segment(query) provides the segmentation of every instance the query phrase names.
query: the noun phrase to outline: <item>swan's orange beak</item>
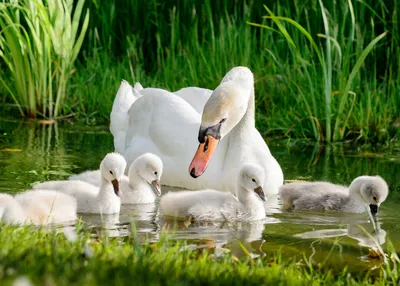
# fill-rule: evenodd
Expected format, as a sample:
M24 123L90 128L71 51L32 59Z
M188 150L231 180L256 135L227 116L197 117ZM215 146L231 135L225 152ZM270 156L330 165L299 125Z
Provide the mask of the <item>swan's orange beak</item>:
M200 143L198 148L195 154L189 167L189 171L190 175L194 178L196 178L202 175L205 171L219 142L219 140L214 138L213 136L207 135L204 143Z

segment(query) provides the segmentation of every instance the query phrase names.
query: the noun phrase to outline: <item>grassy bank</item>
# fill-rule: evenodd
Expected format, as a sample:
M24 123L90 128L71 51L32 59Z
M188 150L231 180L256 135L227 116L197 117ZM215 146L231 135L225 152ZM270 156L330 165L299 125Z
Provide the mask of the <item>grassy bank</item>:
M76 117L91 123L107 122L113 99L122 77L131 82L139 81L145 86L155 86L173 90L188 86L198 86L214 89L226 72L235 65L247 65L256 75L257 124L263 134L314 140L340 141L348 140L390 143L400 138L400 116L398 110L400 106L400 45L398 13L399 1L386 2L381 1L371 5L362 1L341 0L336 5L314 1L298 2L254 1L167 1L111 1L101 5L96 1L87 0L85 4L91 15L88 31L69 84L65 104L62 108L63 114L74 113ZM248 23L263 24L257 28Z
M307 260L297 261L282 259L279 255L272 257L250 258L246 256L241 258L234 257L228 253L218 256L209 251L190 250L183 244L172 245L166 238L162 239L158 243L141 245L137 244L134 238L122 238L116 239L106 238L96 239L90 238L88 233L78 231L78 236L73 241L67 240L64 234L35 229L31 227L19 228L2 226L0 232L0 242L2 246L0 252L0 280L2 285L9 285L16 279L27 279L36 284L77 285L121 285L125 284L146 285L185 285L189 284L194 285L259 285L263 284L276 285L317 285L322 284L337 285L375 282L376 285L391 283L397 283L399 268L397 264L382 268L371 272L349 273L345 270L339 273L332 273L326 269L308 264Z

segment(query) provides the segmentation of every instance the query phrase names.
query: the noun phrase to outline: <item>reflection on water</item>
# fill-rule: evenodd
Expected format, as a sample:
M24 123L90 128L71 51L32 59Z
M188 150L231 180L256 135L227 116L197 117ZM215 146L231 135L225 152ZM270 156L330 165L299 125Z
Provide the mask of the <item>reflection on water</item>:
M380 245L385 249L385 243L388 239L400 251L400 218L396 214L397 206L400 200L400 150L386 149L383 153L379 150L364 150L360 147L347 149L343 146L302 146L290 147L284 143L275 142L269 147L281 165L287 180L324 180L346 185L359 175L381 175L389 183L390 191L388 199L381 207L376 231L365 214L336 214L330 213L281 211L278 197L269 198L266 207L267 217L264 221L249 223L204 223L176 222L163 218L158 209L158 202L146 205L122 205L120 215L81 215L85 226L90 230L93 236L135 236L140 241L157 241L164 232L172 233L171 239L178 241L185 240L189 248L213 248L215 255L228 251L236 256L251 255L251 256L264 255L281 251L284 256L304 258L304 254L315 262L331 263L332 268L342 269L344 265L349 265L350 269L359 269L375 263L373 259L368 259L368 248ZM39 125L32 122L12 122L0 119L0 192L13 193L28 189L34 182L67 178L70 174L97 168L104 155L113 150L113 141L107 127L78 127L70 123L47 125ZM163 187L163 193L177 189ZM72 232L67 231L66 236L73 237Z
M347 236L356 240L357 240L359 245L369 247L375 247L378 245L383 245L386 241L386 231L381 228L380 223L376 224L376 229L374 228L372 223L368 222L357 224L348 224L346 228L324 229L296 234L295 236L305 239L320 238L327 238L343 236Z

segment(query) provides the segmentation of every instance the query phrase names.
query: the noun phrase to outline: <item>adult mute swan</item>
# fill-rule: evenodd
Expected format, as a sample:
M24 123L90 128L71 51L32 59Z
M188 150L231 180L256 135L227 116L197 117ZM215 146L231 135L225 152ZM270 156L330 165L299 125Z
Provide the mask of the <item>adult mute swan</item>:
M120 183L121 197L121 204L145 204L154 202L156 198L156 193L159 197L161 193L160 179L162 175L163 167L161 159L157 156L149 152L138 157L131 165L128 172L128 176L123 176ZM84 181L93 185L99 187L101 183L101 174L99 169L95 171L88 171L69 177L69 180L77 181Z
M115 150L123 155L129 163L145 152L151 152L158 155L164 163L164 171L163 184L191 189L211 188L228 191L235 190L236 185L230 178L237 177L241 166L245 163L252 163L260 165L265 173L265 178L261 185L267 194L277 194L279 189L283 182L283 174L279 165L270 152L268 147L255 127L254 110L254 82L253 75L247 67L235 67L225 75L221 83L212 93L205 105L201 116L188 101L179 96L162 89L150 88L145 88L141 90L134 90L127 82L123 81L115 98L111 114L110 130L114 137Z
M76 220L76 216L77 204L75 198L65 194L49 190L31 190L18 194L14 197L8 194L0 194L0 217L2 222L8 224L36 224L59 223L68 222Z
M259 166L252 164L245 164L240 171L237 182L237 197L229 193L212 190L169 192L161 198L160 204L160 208L163 214L167 216L180 217L185 218L189 217L196 221L247 221L260 220L266 217L264 206L261 200L266 201L262 187L262 183L264 180L264 170Z
M368 205L372 215L377 215L380 204L386 200L388 193L388 187L386 181L379 176L359 176L353 180L349 187L347 187L326 182L302 182L290 183L283 185L280 189L280 197L282 201L282 209L307 210L321 210L341 212L361 213L365 211Z
M85 213L95 213L108 214L119 213L121 201L120 200L120 182L126 167L126 161L122 155L115 153L110 153L105 156L100 165L101 179L100 188L82 181L52 181L36 184L33 189L50 189L55 190L74 196L77 200L78 212Z

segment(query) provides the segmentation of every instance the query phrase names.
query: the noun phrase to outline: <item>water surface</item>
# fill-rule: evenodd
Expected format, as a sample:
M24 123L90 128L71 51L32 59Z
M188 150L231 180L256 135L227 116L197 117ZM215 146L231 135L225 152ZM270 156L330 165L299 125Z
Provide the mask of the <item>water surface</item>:
M120 215L101 216L95 215L82 215L83 220L94 236L102 235L117 236L131 236L133 231L140 240L157 241L164 230L175 233L170 239L186 241L190 248L212 248L217 253L229 251L235 256L252 255L250 256L270 255L279 251L283 256L302 258L309 261L326 264L340 271L347 264L351 270L369 269L380 265L380 260L368 256L370 247L380 245L386 251L388 239L392 242L397 251L400 252L400 217L397 212L400 201L400 150L395 147L369 149L361 147L350 147L343 145L329 146L297 144L275 141L269 144L271 151L282 167L286 180L325 180L342 184L349 184L354 177L361 175L381 175L389 183L390 193L386 202L381 206L378 221L378 229L374 230L367 214L338 214L330 213L281 211L277 200L271 199L266 206L267 217L263 222L245 223L197 223L181 222L177 225L163 218L158 209L158 203L146 205L123 205ZM29 121L24 122L0 119L0 192L14 193L28 189L36 182L66 178L71 174L90 169L97 169L104 155L113 150L113 141L107 127L84 127L68 122L62 124L44 125ZM172 188L164 187L163 192L176 191Z

